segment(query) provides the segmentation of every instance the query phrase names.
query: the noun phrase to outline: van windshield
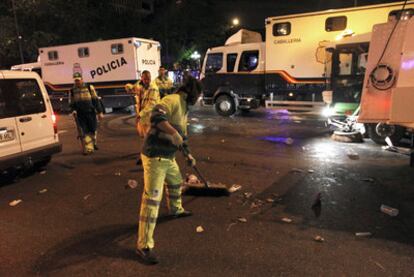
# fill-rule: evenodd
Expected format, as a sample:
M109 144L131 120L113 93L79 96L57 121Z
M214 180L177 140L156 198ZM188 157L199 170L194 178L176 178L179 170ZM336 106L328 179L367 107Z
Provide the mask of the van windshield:
M34 79L0 79L0 118L4 118L45 112L46 108L44 100L40 89L36 80Z

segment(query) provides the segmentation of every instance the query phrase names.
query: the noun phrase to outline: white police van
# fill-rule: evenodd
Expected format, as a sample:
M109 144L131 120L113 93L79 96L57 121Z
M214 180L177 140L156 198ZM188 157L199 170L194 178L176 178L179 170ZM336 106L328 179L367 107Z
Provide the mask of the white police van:
M36 166L45 166L51 159L52 155L61 151L62 147L58 137L56 119L46 90L42 81L37 73L21 71L0 71L0 173L12 168L18 168Z

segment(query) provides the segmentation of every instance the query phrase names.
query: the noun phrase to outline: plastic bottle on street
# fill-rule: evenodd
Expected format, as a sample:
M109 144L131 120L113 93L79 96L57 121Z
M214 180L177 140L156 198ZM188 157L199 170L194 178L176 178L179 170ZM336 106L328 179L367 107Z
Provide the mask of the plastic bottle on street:
M398 215L399 214L399 210L395 208L390 207L385 205L381 205L380 209L381 211L382 212L390 216L394 217Z

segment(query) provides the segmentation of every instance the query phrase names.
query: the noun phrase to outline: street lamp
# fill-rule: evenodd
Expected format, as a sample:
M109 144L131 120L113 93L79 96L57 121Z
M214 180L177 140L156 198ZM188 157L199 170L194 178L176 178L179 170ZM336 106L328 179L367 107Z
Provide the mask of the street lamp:
M191 57L190 55L191 59L196 60L200 59L201 55L197 52L199 51L194 51L191 55Z
M12 0L12 8L14 19L16 35L17 35L17 39L19 50L20 57L22 65L24 63L24 59L22 47L22 37L19 32L19 30L17 18L16 11L15 7L14 0Z
M232 20L232 24L233 26L237 26L241 23L240 22L239 18L235 17L237 18L233 18Z
M200 67L200 63L201 65L200 61L201 55L197 52L199 51L195 51L191 54L190 58L196 62L197 69L201 68Z

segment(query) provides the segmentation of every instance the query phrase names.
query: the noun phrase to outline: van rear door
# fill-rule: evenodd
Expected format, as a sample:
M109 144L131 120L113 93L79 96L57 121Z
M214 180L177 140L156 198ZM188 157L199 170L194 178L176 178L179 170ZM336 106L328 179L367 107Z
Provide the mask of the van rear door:
M5 80L0 77L0 157L5 157L11 155L16 154L21 152L21 146L17 124L15 116L16 116L17 109L15 99L14 97L10 97L9 91Z
M11 91L9 92L16 95L20 113L16 118L16 121L20 135L20 139L23 151L27 151L51 144L55 143L56 137L54 131L54 127L52 119L52 112L46 102L47 98L42 92L37 79L33 78L28 79L9 79Z

